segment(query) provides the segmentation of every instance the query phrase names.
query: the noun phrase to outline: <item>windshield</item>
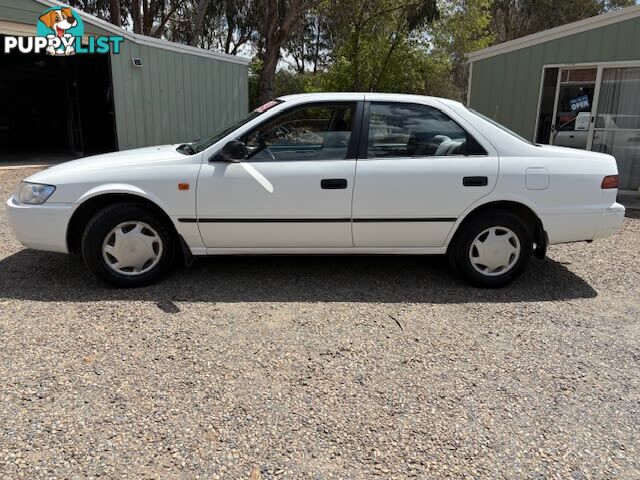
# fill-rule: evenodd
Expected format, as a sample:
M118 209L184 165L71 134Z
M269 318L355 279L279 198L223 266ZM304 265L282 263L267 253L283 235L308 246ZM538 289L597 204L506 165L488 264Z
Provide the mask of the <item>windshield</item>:
M282 103L282 100L272 100L255 109L242 119L234 123L221 131L210 137L205 139L196 141L190 144L191 149L197 153L201 152L208 148L223 138L252 120L261 115L278 104Z
M531 145L535 145L535 144L523 137L504 126L492 119L468 107L466 107L468 111L477 116L497 127L516 138L526 143Z

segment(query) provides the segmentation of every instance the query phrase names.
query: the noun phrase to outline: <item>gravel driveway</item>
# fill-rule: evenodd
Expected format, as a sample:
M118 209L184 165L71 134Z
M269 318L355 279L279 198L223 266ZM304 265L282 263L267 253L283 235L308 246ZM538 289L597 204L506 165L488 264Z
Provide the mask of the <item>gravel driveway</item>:
M106 287L89 275L78 258L23 249L9 232L3 208L0 214L0 478L244 479L409 478L583 479L640 478L640 211L630 211L620 234L601 241L551 247L546 262L534 261L530 272L508 288L492 291L469 288L453 278L443 259L355 257L214 258L199 261L189 270L181 268L158 286L126 291ZM4 200L30 170L0 171L0 197Z

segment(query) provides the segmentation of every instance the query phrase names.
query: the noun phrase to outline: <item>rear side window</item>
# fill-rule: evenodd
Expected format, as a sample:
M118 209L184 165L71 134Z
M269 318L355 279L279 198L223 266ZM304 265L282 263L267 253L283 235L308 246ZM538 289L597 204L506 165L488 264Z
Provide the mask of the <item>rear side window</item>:
M370 107L368 141L368 158L393 157L416 157L470 155L486 155L486 152L479 143L458 124L438 109L424 105L399 103L372 103Z

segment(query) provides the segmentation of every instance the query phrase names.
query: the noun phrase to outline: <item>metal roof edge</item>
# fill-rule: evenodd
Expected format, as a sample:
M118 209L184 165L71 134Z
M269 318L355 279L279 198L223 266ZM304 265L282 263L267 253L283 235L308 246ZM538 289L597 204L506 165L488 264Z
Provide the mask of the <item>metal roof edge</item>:
M465 56L469 63L536 45L568 36L613 24L619 22L635 18L640 16L640 5L634 5L617 11L605 13L529 35L465 54Z
M136 44L149 46L182 53L192 54L224 61L246 65L250 64L250 59L195 47L165 40L134 33L112 24L80 10L74 9L82 18L83 21L120 36L126 38ZM62 6L70 6L57 0L34 0L37 2L49 7Z

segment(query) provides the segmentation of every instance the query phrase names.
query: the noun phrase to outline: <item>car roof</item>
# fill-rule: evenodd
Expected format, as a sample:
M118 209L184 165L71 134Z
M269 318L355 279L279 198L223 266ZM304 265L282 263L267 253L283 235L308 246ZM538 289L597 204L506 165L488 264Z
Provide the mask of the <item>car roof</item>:
M460 102L454 100L437 97L419 95L390 93L370 92L325 92L321 93L312 93L294 94L277 97L284 102L291 101L308 101L349 100L355 101L358 100L384 101L395 101L408 102L424 100L429 100L438 102L453 106L461 106Z

